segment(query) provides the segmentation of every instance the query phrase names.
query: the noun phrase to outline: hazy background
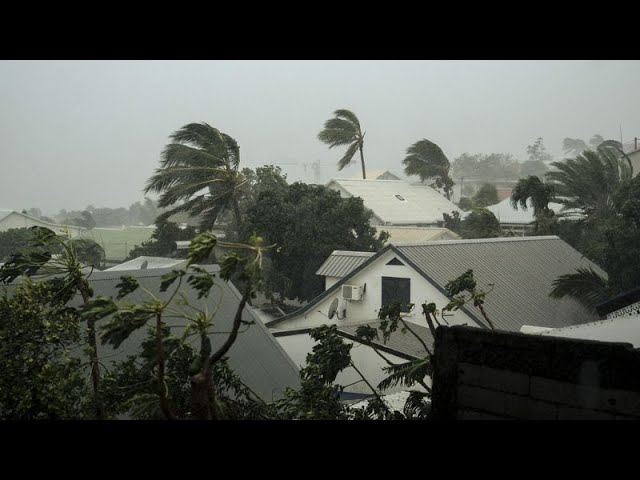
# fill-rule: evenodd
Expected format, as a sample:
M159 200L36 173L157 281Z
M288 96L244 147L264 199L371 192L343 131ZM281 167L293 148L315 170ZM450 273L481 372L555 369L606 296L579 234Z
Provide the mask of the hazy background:
M97 207L124 207L143 198L142 187L158 164L159 155L170 134L187 123L205 121L235 138L240 143L242 164L249 167L279 162L292 180L313 181L310 163L320 159L322 181L359 174L358 163L338 173L335 166L344 150L330 150L317 140L317 134L336 108L353 109L366 132L365 157L368 169L388 169L399 175L406 147L425 137L439 145L451 161L462 153L508 152L525 161L527 146L540 136L551 154L562 157L561 142L564 137L588 139L595 134L619 140L621 124L624 142L640 136L640 61L0 61L0 208L15 209L38 207L46 214L93 205Z

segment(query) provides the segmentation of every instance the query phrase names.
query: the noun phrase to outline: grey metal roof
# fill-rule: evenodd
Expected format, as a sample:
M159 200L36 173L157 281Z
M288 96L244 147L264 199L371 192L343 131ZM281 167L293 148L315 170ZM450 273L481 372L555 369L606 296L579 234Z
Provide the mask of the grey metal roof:
M374 255L374 252L346 251L334 250L321 266L316 273L315 275L335 277L342 277L346 275L366 261L369 258Z
M267 402L281 397L285 388L299 388L299 372L298 368L260 320L253 313L251 308L244 308L242 316L243 320L256 322L246 328L242 327L236 341L227 354L230 366L246 385ZM184 280L181 288L190 303L201 308L207 307L210 313L222 301L216 316L211 338L214 349L225 341L230 330L241 295L233 285L218 278L219 267L215 265L201 266L214 276L214 282L216 286L212 289L208 299L197 299L197 292L188 286ZM88 278L96 296L114 296L117 292L116 287L122 275L130 275L136 278L140 285L161 299L167 300L173 291L173 286L166 292L160 292L161 277L172 269L154 269L148 270L114 271L95 272ZM139 344L146 336L146 328L138 329L117 351L110 347L99 345L99 354L106 366L115 360L119 361L130 355L137 353ZM176 334L180 335L186 324L184 319L167 317L166 322ZM150 297L140 288L125 298L138 302L147 301ZM200 342L193 338L192 346L198 350ZM76 307L80 302L77 297L75 303ZM181 309L180 305L174 305L175 309Z
M555 235L534 237L485 239L431 242L420 244L407 244L395 246L401 255L437 286L441 288L467 270L472 268L479 287L488 290L491 283L495 287L486 297L485 306L487 314L497 328L510 331L518 331L524 325L558 328L597 320L597 316L571 298L555 299L549 297L553 281L561 275L574 272L579 267L590 267L600 274L606 276L605 272ZM482 324L487 324L475 308L471 306L467 309Z
M381 347L382 350L386 350L399 355L414 358L422 358L426 356L427 352L421 342L409 331L403 333L399 327L385 343L382 338L382 335L378 330L379 338L371 342ZM415 332L431 351L433 351L434 340L428 327L416 324L412 322L407 322L412 331ZM365 324L358 324L342 326L338 326L339 331L355 339L355 335L358 328L362 325L367 325L377 329L380 325L380 321L376 320Z

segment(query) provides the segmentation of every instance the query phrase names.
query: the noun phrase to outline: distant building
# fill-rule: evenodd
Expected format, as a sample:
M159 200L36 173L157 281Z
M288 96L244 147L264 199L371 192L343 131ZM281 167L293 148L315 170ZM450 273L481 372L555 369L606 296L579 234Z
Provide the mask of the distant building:
M512 206L510 202L510 197L508 197L498 203L485 208L495 215L504 230L510 230L516 234L523 236L533 231L535 219L530 199L527 202L528 208L524 211L519 205L517 209ZM563 213L561 218L572 219L579 218L580 214L575 211L563 211L564 205L552 202L548 206L557 214ZM468 212L463 215L468 215Z
M377 180L333 179L327 184L328 188L338 191L343 198L358 197L363 199L364 206L372 211L370 222L371 226L383 225L440 226L443 221L443 213L451 214L454 210L463 213L458 207L430 186L395 180Z
M44 221L23 213L18 212L11 210L0 210L0 232L12 229L29 228L35 226L44 227L49 229L60 235L68 235L73 238L82 234L85 230L84 228L75 226L56 224Z
M401 178L392 173L387 170L367 170L366 173L367 180L402 180ZM353 175L350 179L362 179L362 173Z
M384 231L391 235L384 245L391 243L397 244L407 242L418 242L442 240L453 240L462 238L458 234L446 228L434 227L422 227L400 226L377 226L375 227L378 232Z

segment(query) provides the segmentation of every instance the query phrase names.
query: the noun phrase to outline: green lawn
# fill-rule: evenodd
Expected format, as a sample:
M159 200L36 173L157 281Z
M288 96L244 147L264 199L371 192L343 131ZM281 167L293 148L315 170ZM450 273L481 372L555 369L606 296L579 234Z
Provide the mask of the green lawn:
M135 227L126 227L121 229L113 228L94 228L82 236L93 239L104 248L107 260L124 260L133 247L140 244L144 241L149 240L155 228Z

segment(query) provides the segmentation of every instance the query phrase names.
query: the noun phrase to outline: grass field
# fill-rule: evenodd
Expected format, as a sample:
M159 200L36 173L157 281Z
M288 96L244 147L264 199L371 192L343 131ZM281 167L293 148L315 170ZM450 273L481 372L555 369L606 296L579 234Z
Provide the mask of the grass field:
M143 227L125 227L123 228L94 228L83 235L83 237L90 238L100 244L105 249L106 260L124 260L127 256L129 252L134 246L138 245L147 240L149 240L155 228Z

